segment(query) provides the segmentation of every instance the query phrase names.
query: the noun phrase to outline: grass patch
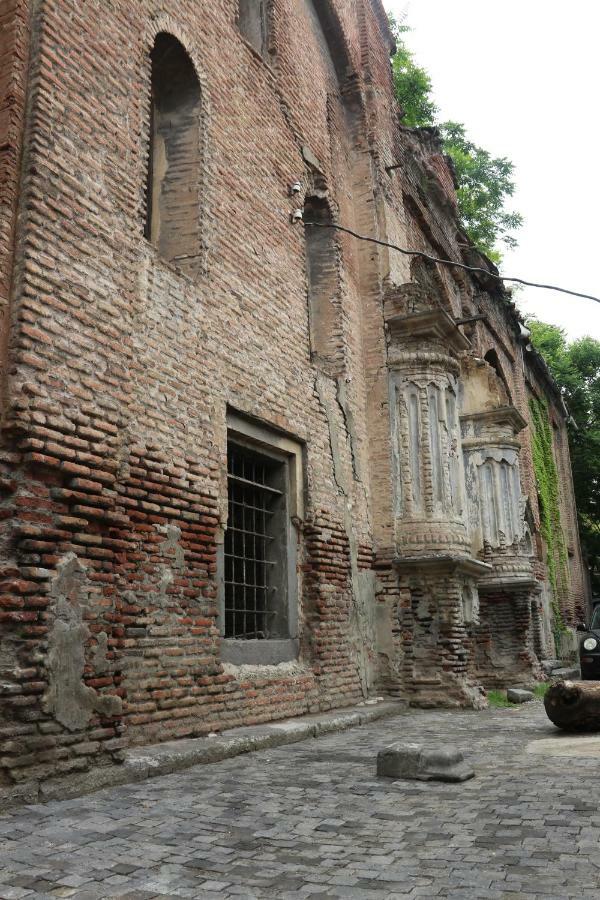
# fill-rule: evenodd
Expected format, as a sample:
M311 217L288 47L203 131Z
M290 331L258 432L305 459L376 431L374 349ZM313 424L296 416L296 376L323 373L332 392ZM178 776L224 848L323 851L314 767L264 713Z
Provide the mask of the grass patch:
M506 690L500 690L496 689L487 691L487 700L491 708L518 708L524 704L517 704L510 702L507 698ZM542 700L550 686L550 682L541 682L536 684L532 691L536 698Z
M491 690L487 692L488 703L491 708L505 708L509 707L514 708L516 705L507 700L506 691L498 690Z

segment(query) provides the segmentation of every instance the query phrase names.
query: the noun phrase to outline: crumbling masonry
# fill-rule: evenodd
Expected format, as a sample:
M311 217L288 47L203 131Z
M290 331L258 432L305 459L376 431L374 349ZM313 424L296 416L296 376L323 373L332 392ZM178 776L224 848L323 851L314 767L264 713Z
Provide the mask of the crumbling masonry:
M540 658L554 655L554 631L571 623L586 600L562 401L489 262L471 247L458 223L453 176L434 131L402 128L390 79L391 37L381 0L135 0L5 0L0 11L0 280L2 391L0 590L1 786L8 791L119 762L125 747L348 705L383 690L419 705L482 705L485 688L537 675ZM552 431L563 535L558 559L548 568L532 461L529 400L542 401ZM471 274L408 257L325 227L335 221L368 236L479 266L491 274Z

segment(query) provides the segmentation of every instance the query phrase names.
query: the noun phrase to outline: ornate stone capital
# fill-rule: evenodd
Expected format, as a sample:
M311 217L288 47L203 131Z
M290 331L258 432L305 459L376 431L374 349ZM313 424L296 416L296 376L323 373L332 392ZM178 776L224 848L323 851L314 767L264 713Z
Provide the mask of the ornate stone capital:
M462 445L464 450L471 450L493 445L520 448L520 442L516 437L527 425L527 421L514 406L509 405L483 411L464 413L460 415L462 438Z
M457 360L460 354L469 349L471 345L469 341L460 331L451 316L440 307L436 307L408 315L395 312L386 313L386 324L390 335L389 363L392 368L413 369L421 369L429 365L434 369L444 368L453 374L457 374Z

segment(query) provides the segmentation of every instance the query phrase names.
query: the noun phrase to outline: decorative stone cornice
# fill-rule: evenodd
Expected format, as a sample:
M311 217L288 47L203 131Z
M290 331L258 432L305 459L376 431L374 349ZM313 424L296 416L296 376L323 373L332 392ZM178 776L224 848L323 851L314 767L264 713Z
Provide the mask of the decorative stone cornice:
M515 435L521 432L528 424L526 420L514 406L505 406L473 413L468 413L460 416L461 423L470 421L481 424L488 427L510 427Z
M408 315L403 315L395 313L386 316L386 323L393 338L397 337L437 345L441 344L450 354L457 355L471 348L471 343L462 333L450 315L442 308L438 307Z
M463 574L479 579L492 572L492 566L474 558L451 554L429 555L424 554L419 556L403 557L396 557L393 562L397 571L402 574L413 574L413 573L434 575L445 574Z
M479 581L478 586L479 593L492 593L496 591L510 592L517 591L530 591L537 586L538 583L533 574L521 573L498 572L486 577Z

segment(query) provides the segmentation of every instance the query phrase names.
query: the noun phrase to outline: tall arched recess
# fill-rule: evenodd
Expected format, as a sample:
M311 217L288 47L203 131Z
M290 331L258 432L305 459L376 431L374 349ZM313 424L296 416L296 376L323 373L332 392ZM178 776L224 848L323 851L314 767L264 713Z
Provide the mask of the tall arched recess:
M496 350L492 348L484 355L484 359L494 370L500 379L506 391L508 403L512 403L512 396L509 384L500 362Z
M269 42L269 0L239 0L238 15L238 25L241 33L248 42L263 58L267 58Z
M344 32L336 12L330 0L306 0L319 21L340 86L344 87L353 72L353 67L351 62Z
M192 62L181 43L172 35L162 32L157 35L151 54L152 71L151 80L150 137L147 178L145 235L165 260L176 262L185 270L198 258L200 250L200 209L202 174L202 118L201 87Z
M304 210L309 312L311 357L317 364L326 364L327 368L341 366L343 362L343 347L341 334L338 259L333 229L320 226L332 224L331 210L328 203L324 198L316 196L306 196ZM311 223L315 223L315 227L311 227Z

